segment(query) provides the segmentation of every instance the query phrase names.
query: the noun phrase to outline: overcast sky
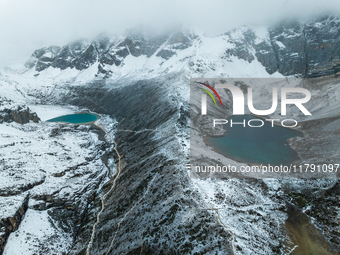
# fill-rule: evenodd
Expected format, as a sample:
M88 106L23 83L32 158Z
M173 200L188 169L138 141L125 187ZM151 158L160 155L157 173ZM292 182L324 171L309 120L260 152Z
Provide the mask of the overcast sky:
M340 12L340 0L206 0L96 0L0 0L0 66L27 60L34 50L45 46L56 45L62 46L73 40L84 38L90 39L102 32L106 32L110 34L121 34L127 29L142 25L153 26L153 30L159 31L181 25L188 28L192 28L212 35L225 32L235 27L245 24L261 25L270 24L284 18L294 17L306 18L324 11L331 11Z

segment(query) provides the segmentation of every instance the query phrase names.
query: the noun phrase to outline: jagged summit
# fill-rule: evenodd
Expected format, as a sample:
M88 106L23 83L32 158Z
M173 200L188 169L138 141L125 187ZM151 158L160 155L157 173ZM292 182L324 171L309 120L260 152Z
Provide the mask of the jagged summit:
M283 75L296 75L304 77L316 77L328 75L338 76L340 69L340 38L339 34L340 28L340 18L334 15L320 18L304 23L296 21L284 22L272 27L242 27L215 37L206 37L184 29L176 32L156 35L148 35L138 30L130 30L127 35L120 37L114 37L104 34L100 34L91 42L84 40L79 40L61 47L53 46L36 50L25 64L26 68L40 72L50 67L64 70L68 68L79 70L84 70L96 64L97 74L103 74L106 78L130 61L125 60L129 56L135 58L144 57L143 63L148 62L147 68L151 70L159 69L163 71L174 69L172 62L181 62L187 63L181 67L177 66L176 71L184 66L190 69L191 73L214 71L220 68L228 68L228 62L236 62L233 57L249 63L258 62L263 66L268 74L279 73ZM209 54L214 48L214 54ZM172 64L162 65L167 62ZM168 60L177 58L173 61Z
M191 46L191 41L196 37L192 34L182 31L166 35L150 36L144 35L131 30L129 34L123 38L111 37L105 34L101 34L94 39L91 43L86 40L79 40L66 45L62 47L54 46L42 48L35 51L30 58L25 64L25 67L30 69L33 68L39 72L51 67L63 70L67 68L74 68L78 70L82 70L87 68L98 61L98 73L108 73L104 68L106 66L119 66L128 55L132 55L134 57L145 56L148 58L155 54L164 59L168 59L176 53L176 50L182 50Z

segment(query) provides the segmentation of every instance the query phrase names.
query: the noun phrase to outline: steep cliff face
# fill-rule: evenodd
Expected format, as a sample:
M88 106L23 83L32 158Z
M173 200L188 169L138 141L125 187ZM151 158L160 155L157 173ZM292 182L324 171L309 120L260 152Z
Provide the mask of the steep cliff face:
M301 74L303 76L307 75L306 74L307 58L305 48L306 41L304 36L303 25L297 22L295 23L282 24L282 25L272 29L270 32L270 38L272 46L273 51L276 57L276 62L278 67L277 70L281 73L285 75Z
M28 208L28 196L26 196L22 201L22 202L17 210L14 214L6 218L1 218L0 225L0 254L2 254L7 240L10 234L18 229L19 226Z
M340 29L339 31L340 22L339 18L335 17L327 17L316 20L314 23L310 23L305 26L304 31L305 37L307 42L305 47L306 51L307 60L307 77L314 77L332 75L339 76L340 61L339 37Z
M326 16L303 24L295 21L283 23L269 29L269 39L256 46L257 54L259 60L267 69L270 73L277 71L284 75L300 75L303 77L312 78L331 75L338 76L339 68L339 31L340 21L338 17L334 16L330 17Z

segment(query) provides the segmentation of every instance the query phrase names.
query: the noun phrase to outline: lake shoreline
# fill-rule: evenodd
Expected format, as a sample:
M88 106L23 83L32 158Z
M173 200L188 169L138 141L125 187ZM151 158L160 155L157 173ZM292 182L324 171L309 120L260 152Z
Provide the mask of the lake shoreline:
M203 141L206 146L210 148L215 152L225 157L235 161L236 162L246 164L250 166L259 166L264 164L266 165L271 164L269 165L273 165L275 164L267 163L253 163L249 161L240 159L233 156L227 153L223 153L223 154L216 149L209 141L208 138L220 138L226 136L228 129L224 127L225 131L223 134L213 135L209 135L203 136ZM293 128L283 127L280 123L272 122L275 126L283 128L287 128L287 129L296 131L300 134L299 135L290 137L285 140L286 143L289 148L297 155L298 159L296 159L289 164L296 165L300 165L303 161L299 154L297 150L293 149L291 145L289 144L288 140L294 138L298 137L302 137L304 136L304 132L300 130ZM252 116L261 119L265 121L263 118L255 115L250 115ZM231 118L232 116L228 117ZM284 165L286 164L281 164Z

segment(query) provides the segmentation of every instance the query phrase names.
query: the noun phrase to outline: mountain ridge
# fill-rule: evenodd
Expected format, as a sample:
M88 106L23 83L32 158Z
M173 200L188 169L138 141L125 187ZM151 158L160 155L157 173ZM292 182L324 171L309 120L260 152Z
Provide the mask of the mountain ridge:
M225 42L222 46L223 52L218 59L228 61L234 56L250 63L256 59L264 66L268 74L279 73L285 76L295 75L307 78L312 78L332 75L338 77L340 69L340 57L339 40L340 18L334 15L324 17L304 23L296 21L282 22L272 27L268 27L259 32L256 27L244 27L232 30L216 37L206 37L185 29L168 34L149 36L134 31L124 37L111 37L102 34L91 42L84 40L75 41L62 47L54 46L47 47L36 50L25 64L26 68L40 72L50 67L64 70L68 68L79 70L87 69L92 65L97 64L97 75L102 74L107 78L118 68L124 65L126 57L130 55L136 58L144 56L148 59L152 57L158 61L159 67L175 56L179 55L183 50L190 49L184 57L193 60L195 51L206 51L208 46L204 44L205 38L217 42L221 40ZM200 61L206 61L203 59L197 59L191 63L194 72L201 72ZM214 63L210 62L210 68L214 70Z

